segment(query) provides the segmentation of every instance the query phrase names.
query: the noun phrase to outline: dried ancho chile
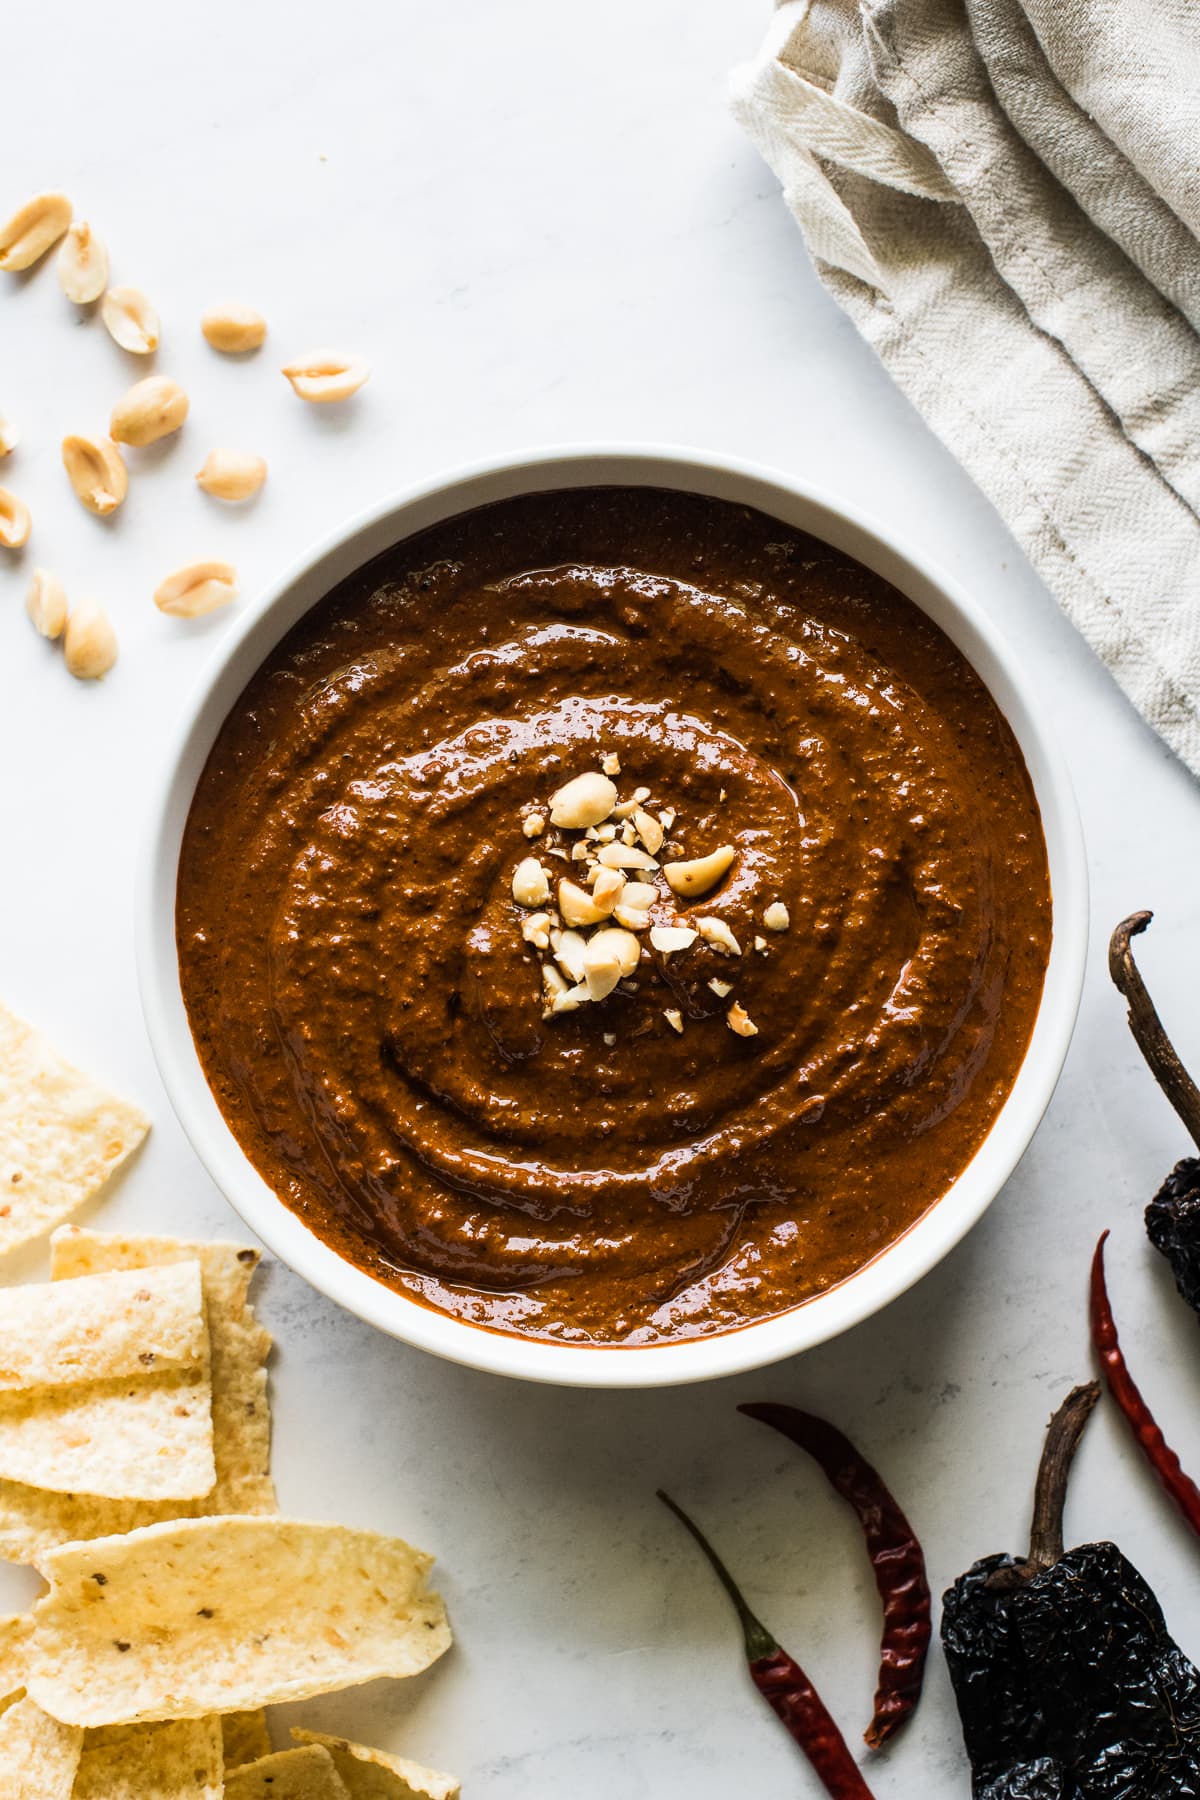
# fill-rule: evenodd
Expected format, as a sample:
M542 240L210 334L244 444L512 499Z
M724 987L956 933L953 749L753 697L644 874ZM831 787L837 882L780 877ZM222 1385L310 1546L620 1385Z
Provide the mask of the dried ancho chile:
M835 1490L855 1509L862 1527L883 1610L880 1666L872 1721L864 1736L871 1748L879 1748L905 1724L919 1700L931 1631L931 1605L923 1552L907 1518L879 1474L842 1432L820 1417L781 1403L756 1403L739 1406L740 1412L781 1432L816 1461Z
M836 1800L873 1800L872 1792L858 1767L841 1732L803 1669L780 1645L750 1609L730 1573L694 1522L664 1491L658 1490L658 1498L672 1511L699 1546L731 1600L741 1623L749 1672L757 1687L804 1753L829 1794Z
M1154 914L1146 910L1127 917L1113 932L1109 948L1110 977L1127 1002L1129 1025L1151 1072L1200 1151L1200 1090L1185 1069L1164 1029L1132 955L1131 939L1145 931ZM1167 1258L1181 1296L1200 1314L1200 1156L1187 1156L1177 1163L1147 1207L1144 1221L1152 1244Z
M1063 1510L1071 1461L1100 1389L1093 1383L1074 1389L1051 1420L1038 1473L1029 1554L1022 1558L1000 1553L977 1561L943 1597L942 1639L971 1764L974 1800L1196 1800L1200 1795L1200 1674L1169 1636L1159 1604L1141 1576L1111 1542L1063 1550Z

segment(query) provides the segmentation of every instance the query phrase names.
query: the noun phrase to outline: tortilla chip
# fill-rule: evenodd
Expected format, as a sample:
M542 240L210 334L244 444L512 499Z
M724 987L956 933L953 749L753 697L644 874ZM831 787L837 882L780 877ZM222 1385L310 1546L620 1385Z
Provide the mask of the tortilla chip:
M149 1371L190 1370L208 1362L208 1350L199 1265L193 1258L188 1264L148 1274L134 1269L91 1276L65 1284L36 1284L0 1290L0 1393L143 1375Z
M260 1708L254 1711L223 1714L221 1720L225 1768L227 1772L233 1769L270 1755L272 1750L265 1714Z
M225 1785L226 1800L347 1800L347 1791L328 1752L321 1747L315 1746L282 1751L245 1766L229 1776Z
M73 1792L74 1800L221 1800L223 1789L221 1722L213 1716L162 1723L105 1727L86 1732Z
M116 1098L64 1060L40 1034L0 1004L0 1230L0 1255L50 1230L95 1194L145 1137L150 1122L139 1109Z
M52 1282L103 1270L163 1267L195 1259L200 1262L211 1344L214 1430L217 1486L200 1507L186 1509L189 1514L274 1513L277 1502L270 1474L270 1417L265 1363L273 1342L269 1332L258 1323L248 1301L249 1286L262 1256L258 1250L228 1242L192 1242L161 1237L128 1237L67 1227L55 1234L51 1249Z
M329 1751L350 1800L458 1800L462 1785L452 1776L426 1768L408 1759L402 1758L340 1738L301 1728L292 1728L290 1736L298 1743L322 1745Z
M26 1696L6 1708L0 1716L0 1792L6 1800L71 1800L84 1737L80 1729L57 1722Z
M425 1588L431 1558L395 1538L336 1526L245 1516L168 1522L95 1542L60 1546L36 1559L51 1589L35 1603L24 1655L26 1690L57 1718L86 1726L254 1709L389 1676L403 1678L422 1671L449 1647L450 1634L441 1600Z
M200 1263L211 1345L212 1410L217 1485L198 1500L167 1502L122 1502L46 1492L0 1480L0 1559L28 1561L55 1545L119 1534L171 1518L273 1512L277 1503L269 1473L270 1424L265 1363L271 1344L270 1334L256 1322L247 1295L261 1253L229 1242L197 1243L167 1238L100 1234L67 1225L54 1234L51 1247L52 1283L124 1269L166 1268L188 1260Z
M0 1617L0 1705L24 1690L24 1647L30 1624L30 1614L20 1613Z
M129 1498L189 1498L209 1492L215 1482L208 1338L198 1263L175 1269L121 1272L61 1283L0 1290L0 1477L49 1490Z
M88 1383L79 1389L0 1398L0 1470L6 1480L59 1492L133 1498L192 1497L209 1493L214 1483L211 1386L206 1374L168 1376L145 1382Z

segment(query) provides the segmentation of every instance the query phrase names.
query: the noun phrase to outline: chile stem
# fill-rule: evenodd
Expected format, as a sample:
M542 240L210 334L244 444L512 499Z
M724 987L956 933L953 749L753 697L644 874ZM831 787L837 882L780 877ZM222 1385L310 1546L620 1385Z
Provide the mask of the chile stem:
M1100 1385L1094 1381L1074 1387L1053 1416L1048 1427L1036 1481L1028 1564L1031 1570L1039 1573L1052 1567L1064 1554L1064 1510L1069 1474L1081 1435L1100 1394Z
M1196 1146L1200 1151L1200 1090L1188 1073L1169 1039L1134 961L1130 939L1146 930L1154 915L1149 911L1140 911L1123 920L1112 933L1109 949L1109 972L1114 983L1128 1003L1128 1022L1137 1043L1158 1084L1169 1100Z
M676 1502L664 1490L658 1489L655 1495L677 1518L693 1538L710 1564L736 1609L743 1630L747 1660L752 1662L775 1652L779 1647L777 1641L750 1610L740 1590L724 1564L698 1527Z

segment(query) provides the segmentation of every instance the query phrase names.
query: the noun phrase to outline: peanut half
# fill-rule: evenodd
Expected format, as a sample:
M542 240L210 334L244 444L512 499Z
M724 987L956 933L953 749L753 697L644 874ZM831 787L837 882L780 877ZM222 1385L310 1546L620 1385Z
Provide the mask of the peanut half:
M763 915L763 924L770 930L774 932L783 932L789 930L790 918L788 909L784 903L777 901L767 906Z
M29 540L32 522L30 511L26 504L9 490L0 487L0 547L8 549L19 549Z
M105 611L96 601L85 597L72 610L67 620L64 639L64 654L68 671L78 679L99 679L109 671L117 660L118 648L116 635Z
M707 892L726 872L734 861L736 852L732 845L723 845L702 858L668 864L664 870L668 883L676 893L691 898Z
M536 857L526 857L518 864L512 877L511 890L514 901L523 907L538 908L545 904L550 894L549 878L546 871Z
M125 500L128 486L128 475L123 459L113 443L106 438L92 438L78 433L64 438L62 445L62 461L74 491L87 510L100 517L108 516Z
M337 351L315 351L296 359L281 370L299 397L311 403L321 404L345 400L359 390L369 378L369 366L363 357Z
M0 229L0 269L16 272L29 268L50 250L69 228L72 216L71 201L61 192L48 192L37 195L17 211Z
M581 830L596 826L608 817L617 798L617 789L609 777L596 771L587 771L568 782L551 796L550 818L553 825L566 829Z
M154 600L159 610L173 617L193 618L207 614L228 604L237 597L237 572L231 564L219 561L206 561L188 565L172 573L155 589Z
M267 333L267 322L259 312L248 306L229 302L209 308L201 318L201 331L210 346L225 354L245 354L260 347Z
M203 491L218 499L234 502L250 499L262 488L267 476L267 464L263 458L247 453L218 449L210 452L195 479Z
M151 376L135 384L115 405L110 420L110 435L115 442L137 447L145 447L179 430L188 416L189 402L186 392L175 382L163 376Z
M107 287L110 268L108 252L102 241L94 234L86 221L77 221L69 227L58 255L57 268L60 285L67 299L78 305L88 305L99 299Z
M38 632L47 639L56 639L62 635L68 617L68 599L62 584L46 570L38 568L34 572L26 600L26 611Z
M149 355L157 349L160 337L160 324L157 312L142 291L129 285L108 289L101 304L101 317L113 340L123 349L132 354Z

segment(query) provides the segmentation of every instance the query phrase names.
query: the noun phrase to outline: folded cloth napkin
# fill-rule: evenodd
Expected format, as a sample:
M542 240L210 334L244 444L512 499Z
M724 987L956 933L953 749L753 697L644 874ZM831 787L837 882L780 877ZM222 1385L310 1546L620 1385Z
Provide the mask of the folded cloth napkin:
M1064 608L1142 712L1192 770L1200 775L1200 74L1200 0L788 0L779 7L759 57L733 75L732 109L779 178L822 279L911 399L991 499Z

